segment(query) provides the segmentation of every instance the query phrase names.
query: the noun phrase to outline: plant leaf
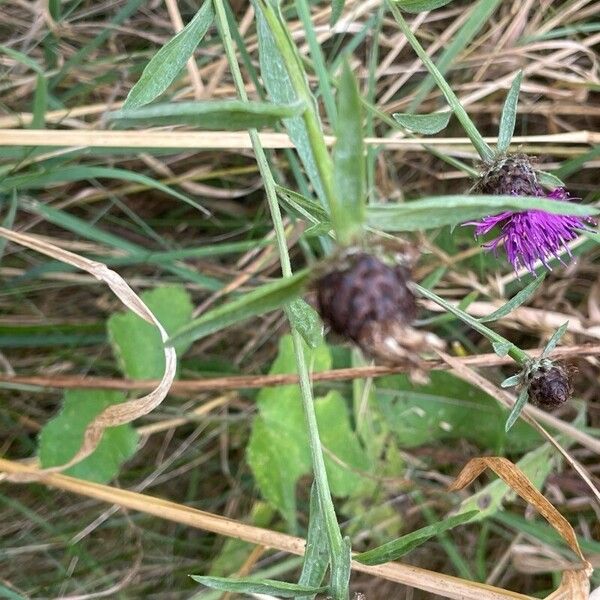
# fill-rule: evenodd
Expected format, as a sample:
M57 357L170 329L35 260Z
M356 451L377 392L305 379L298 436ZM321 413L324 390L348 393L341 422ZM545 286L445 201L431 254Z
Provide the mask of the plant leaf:
M330 584L330 593L332 598L348 598L349 583L351 572L352 555L350 538L346 536L342 540L342 545L341 550L334 554L332 558Z
M508 342L492 342L492 346L494 351L498 356L502 357L507 356L509 352L512 347L512 343Z
M107 320L107 328L113 351L125 376L131 379L159 379L164 373L164 355L162 343L158 330L152 325L130 311L126 313L115 313ZM192 317L193 305L189 294L182 285L168 285L141 294L142 299L157 318L169 334L189 323ZM189 343L177 343L175 348L178 358L189 349Z
M259 415L254 421L250 441L247 447L247 459L263 497L279 510L286 520L290 531L296 531L296 485L300 476L311 473L311 459L300 391L297 385L287 385L276 388L266 388L260 391L256 399ZM346 403L338 392L331 392L326 396L315 399L315 407L320 436L324 447L329 451L325 456L325 464L332 493L337 496L348 496L360 482L360 477L355 470L369 470L370 463L351 427ZM269 372L273 374L296 372L296 363L291 336L287 335L281 338L278 355ZM304 352L313 372L331 369L331 355L326 344ZM330 458L331 453L340 460Z
M451 195L424 199L395 204L369 205L367 209L367 221L369 226L382 231L393 232L423 230L460 224L492 214L497 214L507 210L518 211L533 209L556 214L568 214L576 216L585 216L598 214L598 210L590 206L536 197L502 196L479 196Z
M290 277L281 279L272 283L266 284L246 294L207 312L175 332L170 341L176 343L189 343L251 317L260 315L279 308L297 298L308 281L309 275L308 270L303 270Z
M178 75L210 27L214 18L212 0L206 0L194 17L187 25L154 55L144 70L140 78L130 91L124 104L124 108L135 108L151 102L165 91Z
M393 117L401 127L421 134L431 135L439 132L446 128L449 122L452 112L449 111L445 112L440 112L425 114L393 113Z
M223 591L244 594L260 594L275 595L282 598L293 598L307 594L311 594L323 593L327 591L328 587L313 587L267 579L258 579L250 577L235 579L206 576L198 576L192 575L191 578L204 585L211 588Z
M496 150L499 155L503 155L508 151L514 131L516 120L517 108L520 89L523 76L523 72L519 70L513 81L510 89L507 95L501 116Z
M309 524L302 570L298 583L304 586L319 586L321 583L326 572L329 562L328 541L325 521L321 510L315 483L313 482L311 489L309 520ZM302 596L300 600L312 600L314 595Z
M415 13L433 10L449 4L452 0L394 0L402 10L412 13Z
M62 407L59 413L43 427L38 439L38 455L41 467L46 468L65 464L75 455L82 445L84 432L87 427L107 406L125 401L126 397L122 392L98 389L65 390ZM110 481L118 474L121 464L134 454L137 448L138 434L130 424L106 429L99 444L92 454L77 464L64 471L64 474L82 479L103 483Z
M108 114L109 118L120 121L126 125L142 121L146 124L160 125L181 124L191 125L205 130L237 130L275 126L282 118L288 118L301 114L304 108L303 103L299 102L284 105L261 102L247 102L239 100L219 100L215 101L186 102L159 104L141 108L120 110Z
M257 30L261 75L268 93L273 102L281 104L289 104L299 101L284 62L259 4L254 1L257 23ZM325 205L322 184L310 144L308 135L304 121L301 117L293 117L283 121L287 132L295 147L307 175L316 193L323 205Z
M546 274L543 273L532 281L505 304L489 315L478 319L482 323L494 321L506 316L529 299L531 296L544 281Z
M371 565L376 565L381 564L395 560L403 556L433 537L437 535L469 521L476 516L480 511L474 510L455 515L436 523L424 527L395 540L389 542L377 548L355 555L354 559L364 564Z
M517 374L509 377L502 381L500 385L503 388L508 388L513 387L517 385L521 382L523 378L521 373Z
M400 448L407 449L418 447L425 444L442 443L447 440L467 440L483 449L492 449L503 443L514 453L528 450L541 442L539 435L525 422L518 422L508 436L504 430L505 410L496 400L479 389L448 373L441 372L430 372L430 382L425 385L413 385L406 374L382 377L378 382L375 391L377 406L387 427L394 433ZM473 414L478 414L477 427L473 426Z
M556 188L565 187L565 183L557 176L552 173L545 171L538 170L536 172L538 179L539 183L544 187L552 190Z
M331 14L330 21L330 27L332 27L336 24L340 17L343 12L344 7L345 3L345 0L332 0L331 4L332 4Z
M351 241L362 228L365 218L366 197L365 192L365 154L362 127L362 106L356 81L349 65L345 61L339 83L338 98L338 120L336 133L337 139L333 152L334 172L334 178L338 196L341 201L341 210L339 215L335 210L332 215L339 243L343 244Z
M566 332L568 327L568 321L561 325L558 329L552 336L544 348L542 354L542 358L549 356Z
M505 431L508 432L518 418L526 404L529 396L527 387L521 390L513 407L506 421L505 426Z
M323 343L323 336L324 326L318 313L308 304L303 300L299 298L290 303L286 308L286 313L292 325L299 331L308 347L314 349Z

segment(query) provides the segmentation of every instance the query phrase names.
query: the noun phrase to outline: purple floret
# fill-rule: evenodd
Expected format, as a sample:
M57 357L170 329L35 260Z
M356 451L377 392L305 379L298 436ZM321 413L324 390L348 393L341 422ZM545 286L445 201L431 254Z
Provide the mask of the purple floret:
M538 258L549 271L548 261L553 257L564 263L560 258L559 251L564 248L570 257L572 255L566 243L577 238L577 230L587 229L584 219L573 216L553 214L537 210L528 210L521 212L508 211L465 224L475 226L475 236L480 237L488 233L496 226L501 226L501 233L494 239L482 246L496 254L499 245L503 242L508 260L516 272L522 266L535 275L534 265ZM556 200L569 200L569 193L563 188L557 188L545 197ZM590 218L588 222L593 222Z

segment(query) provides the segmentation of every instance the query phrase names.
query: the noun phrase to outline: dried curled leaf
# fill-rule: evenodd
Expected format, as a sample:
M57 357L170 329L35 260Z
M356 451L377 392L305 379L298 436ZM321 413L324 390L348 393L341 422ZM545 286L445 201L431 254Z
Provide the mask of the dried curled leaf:
M589 565L581 551L574 531L571 525L531 482L527 477L517 466L507 459L502 457L479 457L469 461L449 488L452 491L457 491L467 486L488 467L522 498L534 506L537 510L561 536L573 551L581 559L585 569Z
M166 396L172 384L176 371L176 354L172 345L167 345L168 334L150 310L121 277L102 263L88 259L49 243L37 236L15 232L0 226L0 236L20 245L31 249L87 272L108 285L122 303L140 317L157 328L164 346L165 371L162 378L156 388L145 396L109 406L94 419L86 428L81 446L75 455L65 464L31 473L22 473L5 476L12 481L30 481L41 478L46 474L60 472L78 463L90 455L98 445L106 428L126 424L150 412L159 405Z

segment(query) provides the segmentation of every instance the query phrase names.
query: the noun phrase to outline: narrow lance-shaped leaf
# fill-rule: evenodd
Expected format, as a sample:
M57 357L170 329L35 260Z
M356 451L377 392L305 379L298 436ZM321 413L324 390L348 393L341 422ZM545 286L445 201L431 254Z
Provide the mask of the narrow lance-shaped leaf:
M438 133L447 127L452 113L449 111L426 114L393 113L393 117L401 127L420 134L431 135Z
M452 226L505 211L541 210L549 213L582 216L597 214L598 210L590 206L537 197L515 196L479 196L454 195L428 198L396 204L370 205L367 209L367 221L370 227L390 232L425 230L449 225Z
M543 273L527 285L524 289L519 292L505 304L489 315L478 320L482 323L490 322L501 318L509 314L528 300L544 281L546 274Z
M519 71L514 79L504 104L500 122L497 146L497 153L501 155L506 153L509 148L514 131L516 120L517 108L520 89L523 76L523 72Z
M181 343L194 341L251 317L260 315L280 307L292 301L300 294L308 279L308 274L306 270L297 273L291 277L282 279L262 286L257 289L219 307L207 312L176 332L171 339L170 343Z
M433 10L449 4L452 0L396 0L396 2L401 9L407 12L414 13L423 12Z
M349 537L344 537L342 541L342 545L340 551L332 555L330 590L331 595L334 600L340 600L348 598L348 593L351 570L351 542Z
M244 594L266 594L275 596L279 598L293 598L304 595L322 593L327 591L328 587L321 587L317 588L267 579L257 579L250 577L236 579L232 579L220 577L200 576L191 576L192 579L208 587L219 590L228 592Z
M507 419L505 426L505 431L508 432L514 424L518 418L525 406L527 402L529 396L527 388L525 386L520 392L518 397Z
M327 569L329 562L327 534L325 521L319 503L316 486L314 482L311 488L309 522L307 539L302 570L298 583L301 585L311 587L320 585ZM299 600L313 600L314 594L303 596Z
M568 321L559 327L559 328L553 335L546 345L544 349L542 354L542 358L549 356L566 332L568 327Z
M299 331L307 345L313 349L318 347L323 341L323 334L324 326L317 312L308 304L300 298L289 303L285 310L292 326Z
M376 548L359 554L354 557L358 562L369 565L378 565L398 559L435 536L467 522L476 516L479 512L475 510L456 515L434 524L422 528Z
M146 124L160 125L181 124L191 125L198 128L210 130L238 130L274 126L282 119L300 115L304 107L303 103L297 102L290 104L277 104L262 102L246 102L238 100L217 100L219 101L187 102L158 104L143 108L122 110L109 113L109 118L119 120L121 124L127 125L142 121Z
M332 0L331 5L331 9L330 26L332 27L336 24L340 17L343 11L345 3L345 0Z
M155 54L144 70L139 80L130 91L124 104L124 108L131 108L138 107L151 102L165 91L178 75L208 30L212 23L214 15L212 5L212 0L206 0L186 27L175 36Z
M339 83L338 100L338 124L336 133L337 139L333 152L335 185L340 202L341 210L332 211L332 216L339 243L343 244L349 242L361 229L365 219L365 159L362 126L362 108L357 83L348 63L345 61Z

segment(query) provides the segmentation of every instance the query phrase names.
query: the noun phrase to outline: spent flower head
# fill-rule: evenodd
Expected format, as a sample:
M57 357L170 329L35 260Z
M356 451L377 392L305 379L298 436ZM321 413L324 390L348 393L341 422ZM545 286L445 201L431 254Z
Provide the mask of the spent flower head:
M567 243L577 238L579 230L587 229L586 221L591 224L591 219L585 220L576 216L560 215L538 210L526 210L521 212L507 211L465 224L475 226L475 236L480 237L489 233L496 227L500 227L500 232L494 239L484 244L483 248L497 253L499 246L504 245L507 258L516 272L521 266L526 268L530 273L535 274L535 264L538 259L550 271L549 262L553 257L564 263L560 255L563 248L570 257L572 255ZM548 193L543 190L528 157L524 155L510 155L497 160L483 175L475 188L478 193L505 195L525 195L564 201L571 197L565 188L559 187Z

